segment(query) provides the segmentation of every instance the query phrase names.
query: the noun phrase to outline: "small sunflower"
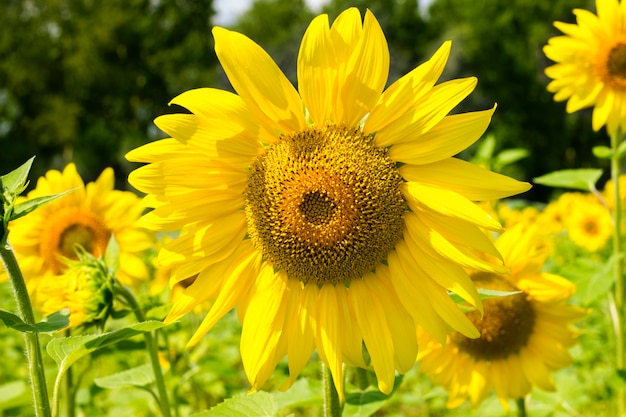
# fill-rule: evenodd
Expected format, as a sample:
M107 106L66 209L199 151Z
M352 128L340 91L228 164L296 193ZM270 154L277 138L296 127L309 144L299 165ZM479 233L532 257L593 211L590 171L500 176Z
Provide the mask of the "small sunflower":
M565 220L565 224L567 228L570 240L579 246L593 252L603 248L613 234L613 227L612 218L608 210L594 196L590 196L591 201L573 206L569 214Z
M550 391L555 389L550 372L569 365L572 361L567 349L575 344L578 332L570 326L585 314L583 310L567 304L568 299L575 293L575 287L569 280L541 271L549 248L541 239L536 228L527 228L521 224L509 229L498 238L496 245L511 270L509 275L480 272L470 274L477 288L520 293L483 300L484 316L477 310L466 312L467 316L476 326L480 332L480 338L472 339L458 332L451 333L444 347L429 335L419 330L418 339L420 344L419 361L419 371L431 376L434 383L442 386L449 392L448 407L453 408L459 406L469 399L473 408L477 407L494 389L504 408L508 408L508 399L519 399L529 393L533 386Z
M545 55L556 63L545 70L546 75L553 79L546 88L552 92L556 101L568 100L566 110L571 113L593 105L592 127L596 131L606 124L609 134L614 134L619 128L622 132L626 132L626 24L626 3L616 0L596 0L597 15L585 9L573 9L577 19L577 24L558 22L553 23L564 35L551 38L544 48Z
M143 225L156 230L182 230L180 237L167 244L159 255L160 264L171 267L171 285L198 275L175 301L166 322L173 322L207 300L214 303L188 345L194 345L225 314L236 307L242 322L241 351L244 369L254 390L262 388L281 359L287 356L290 375L283 388L291 385L315 348L329 368L339 392L343 397L343 365L366 367L361 346L365 345L381 391L389 394L393 387L395 371L404 372L413 366L417 353L416 326L422 326L443 341L449 327L471 338L479 334L446 292L453 291L480 309L480 300L464 266L487 272L506 272L500 262L485 262L475 251L498 254L479 228L500 230L500 224L472 202L495 199L525 191L530 186L452 157L482 136L495 109L447 116L476 86L474 77L436 84L449 55L450 43L446 42L431 59L384 90L390 65L386 39L375 17L368 10L363 21L356 7L343 11L331 26L326 14L316 17L305 32L298 56L298 92L262 48L244 35L221 28L213 29L217 56L237 94L210 88L190 90L172 100L191 113L160 116L154 123L172 137L142 146L126 155L130 161L149 163L129 175L130 184L147 193L146 202L155 209L143 217Z
M64 259L77 260L76 245L80 246L95 256L103 254L112 235L115 237L120 249L118 280L123 284L131 284L148 277L148 270L140 257L141 253L153 244L152 232L138 227L136 223L144 209L139 198L133 192L114 190L114 177L113 170L108 168L103 171L97 180L85 186L74 164L68 164L62 172L55 170L48 171L44 177L39 178L35 189L28 193L26 200L42 196L57 194L69 190L75 190L39 208L28 215L16 220L9 225L9 239L19 261L30 291L36 294L43 280L55 279L66 270Z

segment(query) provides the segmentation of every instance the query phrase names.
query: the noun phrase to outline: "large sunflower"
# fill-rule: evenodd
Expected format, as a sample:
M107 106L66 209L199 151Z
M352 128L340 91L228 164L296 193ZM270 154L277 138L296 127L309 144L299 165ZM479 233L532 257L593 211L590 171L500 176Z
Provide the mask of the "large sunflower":
M147 278L148 270L140 257L141 252L152 246L153 242L152 232L137 226L137 221L144 209L139 198L133 192L114 190L114 174L111 168L105 169L96 181L85 185L74 164L69 163L62 172L55 170L48 171L44 177L39 178L35 189L28 193L26 199L55 194L70 190L75 190L43 206L26 216L16 220L9 225L9 240L16 254L30 291L37 295L37 290L43 280L53 279L63 273L66 267L62 258L77 259L75 245L79 245L95 256L103 255L112 234L120 247L120 270L118 276L119 281L124 284L132 284L139 280Z
M585 9L574 9L578 24L558 22L553 23L565 35L551 38L544 48L545 55L556 63L546 69L546 75L554 80L548 84L548 91L555 93L555 101L568 100L566 110L571 113L586 107L594 106L592 121L593 129L597 131L606 124L609 134L615 133L619 127L623 133L626 129L626 4L617 0L596 0L597 16Z
M474 408L494 390L504 407L507 408L508 399L519 399L528 394L533 386L550 391L555 389L550 372L571 364L571 358L567 350L576 342L577 332L570 326L585 314L583 310L567 304L568 299L575 293L575 285L560 276L542 272L549 247L544 245L536 228L520 224L508 230L497 239L496 246L504 258L505 264L511 268L511 273L506 275L481 272L471 273L472 279L478 288L511 292L521 291L517 294L483 300L484 316L475 310L466 313L468 318L476 325L480 332L480 338L471 339L458 332L451 333L444 347L431 336L422 331L418 331L420 371L431 376L434 383L442 386L449 392L448 407L458 407L468 399Z
M503 265L484 262L473 250L497 254L478 227L499 230L501 226L471 200L495 199L528 190L528 185L451 157L477 140L487 127L494 109L451 116L445 115L474 89L475 78L449 81L435 86L447 59L451 43L445 43L431 59L386 89L389 55L386 40L376 19L368 10L363 21L357 8L343 12L330 27L327 15L317 16L306 30L298 55L298 92L262 48L243 35L219 27L213 30L217 56L237 94L209 88L187 91L171 101L191 112L158 117L156 125L173 137L148 144L127 154L128 160L149 163L130 174L129 182L147 194L147 203L155 208L143 218L143 225L156 230L182 230L181 236L165 246L159 256L161 264L172 267L171 285L196 274L197 278L174 303L166 322L174 321L205 300L214 303L189 343L194 345L226 313L236 306L242 322L241 350L244 369L254 390L266 383L278 362L287 354L290 376L283 387L291 385L315 348L330 370L341 396L343 391L342 364L366 367L361 344L366 346L382 392L392 391L395 369L403 373L412 367L417 354L416 325L420 325L443 341L448 326L472 338L479 333L446 293L450 289L480 308L478 293L462 267L469 267L488 272L505 272Z

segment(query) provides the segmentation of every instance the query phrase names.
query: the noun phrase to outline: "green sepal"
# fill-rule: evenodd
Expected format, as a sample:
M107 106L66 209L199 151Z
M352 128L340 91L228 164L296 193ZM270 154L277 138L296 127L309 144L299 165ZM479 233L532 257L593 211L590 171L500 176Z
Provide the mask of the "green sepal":
M596 146L592 148L592 152L597 158L602 159L609 159L613 156L613 152L609 147L605 146Z

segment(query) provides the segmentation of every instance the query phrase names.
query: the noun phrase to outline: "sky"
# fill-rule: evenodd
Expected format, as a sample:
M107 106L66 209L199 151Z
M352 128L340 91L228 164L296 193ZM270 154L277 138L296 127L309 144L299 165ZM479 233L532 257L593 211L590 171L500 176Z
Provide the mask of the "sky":
M216 12L214 19L214 23L218 25L227 25L235 22L238 16L244 13L249 8L253 1L254 0L213 0L213 6ZM312 11L319 12L324 4L330 0L305 0L305 2Z

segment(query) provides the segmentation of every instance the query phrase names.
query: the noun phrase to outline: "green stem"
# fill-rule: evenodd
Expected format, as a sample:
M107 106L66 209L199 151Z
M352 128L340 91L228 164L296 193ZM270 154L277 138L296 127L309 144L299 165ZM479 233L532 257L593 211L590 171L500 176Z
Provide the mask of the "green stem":
M75 417L75 401L76 387L74 384L74 379L71 365L66 371L65 380L65 391L66 413L66 417ZM71 337L71 332L69 329L65 331L65 337Z
M144 332L146 346L148 351L152 367L159 396L159 404L163 417L171 417L170 404L158 356L158 350L156 332ZM142 322L146 320L144 313L139 304L131 292L126 288L118 284L114 286L115 292L122 297L132 310L138 321Z
M47 390L43 361L38 333L24 332L25 346L25 351L27 359L30 379L34 400L34 406L35 416L40 417L50 417L51 413ZM17 261L9 243L5 241L0 247L0 256L4 264L12 285L15 298L17 305L17 313L26 324L35 324L34 314L25 282Z
M619 181L621 173L620 170L620 158L617 151L622 139L622 135L619 128L615 133L611 135L611 147L612 151L611 166L611 178L613 182L614 189L613 196L613 221L614 225L613 242L613 251L615 260L614 277L615 282L614 289L614 298L616 310L614 326L616 335L616 366L618 370L624 370L626 361L626 353L624 350L624 331L623 327L624 315L624 273L623 275L624 262L622 254L622 232L621 224L622 220L620 188ZM626 394L623 388L620 387L618 393L618 400L619 416L626 416Z
M340 402L338 393L334 383L332 375L329 368L322 362L322 379L324 392L323 417L340 417L342 414L342 408Z
M518 413L518 417L526 417L527 415L526 405L525 398L523 397L518 399L517 398L516 402Z

